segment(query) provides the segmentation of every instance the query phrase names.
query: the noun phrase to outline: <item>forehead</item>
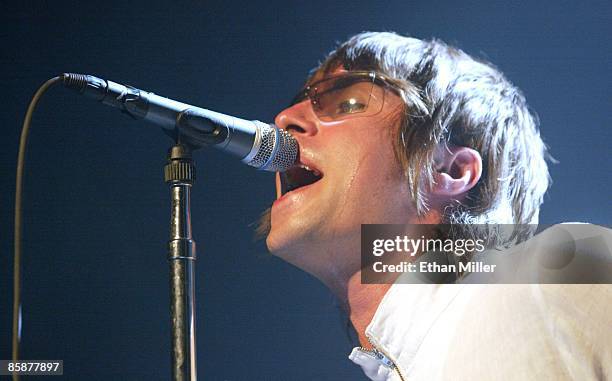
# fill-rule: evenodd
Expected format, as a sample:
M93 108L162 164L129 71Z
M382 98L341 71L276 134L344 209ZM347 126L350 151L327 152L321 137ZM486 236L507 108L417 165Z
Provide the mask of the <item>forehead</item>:
M348 73L349 71L345 69L342 65L339 65L331 69L326 70L322 67L318 69L317 70L308 80L306 84L307 85L309 85L313 83L323 79L327 77L344 73Z

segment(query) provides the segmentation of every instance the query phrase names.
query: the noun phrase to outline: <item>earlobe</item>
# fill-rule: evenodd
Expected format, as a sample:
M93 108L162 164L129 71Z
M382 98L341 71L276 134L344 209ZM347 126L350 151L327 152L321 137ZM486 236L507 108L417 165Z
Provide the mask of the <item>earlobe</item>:
M439 196L458 196L466 193L476 185L480 179L482 174L482 159L480 155L476 150L466 147L440 145L436 150L435 156L436 168L436 173L434 176L434 183L432 187L432 193Z

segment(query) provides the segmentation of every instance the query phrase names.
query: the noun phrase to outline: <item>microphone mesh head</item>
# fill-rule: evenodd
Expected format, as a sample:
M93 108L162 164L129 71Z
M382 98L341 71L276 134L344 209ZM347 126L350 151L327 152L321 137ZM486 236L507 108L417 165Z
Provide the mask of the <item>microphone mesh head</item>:
M261 142L258 152L248 164L262 170L283 172L293 166L296 161L298 153L298 143L288 132L280 129L274 125L261 124L259 124L261 136Z

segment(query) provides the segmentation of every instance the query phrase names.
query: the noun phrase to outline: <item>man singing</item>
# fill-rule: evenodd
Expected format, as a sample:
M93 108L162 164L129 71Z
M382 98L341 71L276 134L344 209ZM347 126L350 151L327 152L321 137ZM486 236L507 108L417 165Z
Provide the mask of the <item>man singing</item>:
M292 134L299 143L299 164L276 178L277 199L271 208L267 247L275 255L315 276L334 293L346 311L360 343L349 356L372 380L481 380L604 379L611 374L611 289L603 285L582 285L392 284L366 284L361 281L360 233L362 224L422 224L427 227L442 224L512 224L517 227L513 239L522 242L531 234L519 226L538 222L539 209L549 182L545 146L539 134L537 122L520 91L496 68L438 40L424 41L388 33L360 33L341 45L312 73L291 105L276 116L275 123Z

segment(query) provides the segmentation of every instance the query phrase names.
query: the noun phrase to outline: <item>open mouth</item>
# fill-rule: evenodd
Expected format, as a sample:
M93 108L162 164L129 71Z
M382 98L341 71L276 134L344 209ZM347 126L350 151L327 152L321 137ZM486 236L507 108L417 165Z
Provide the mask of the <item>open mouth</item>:
M282 195L303 187L313 184L321 179L323 175L320 171L302 164L299 164L280 174L281 186L281 191Z

